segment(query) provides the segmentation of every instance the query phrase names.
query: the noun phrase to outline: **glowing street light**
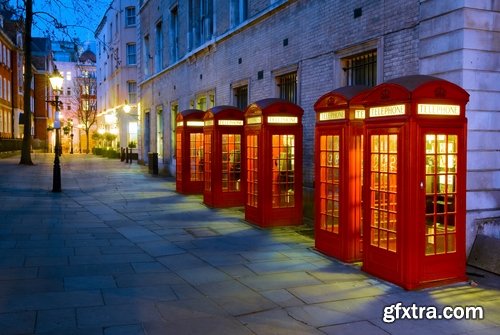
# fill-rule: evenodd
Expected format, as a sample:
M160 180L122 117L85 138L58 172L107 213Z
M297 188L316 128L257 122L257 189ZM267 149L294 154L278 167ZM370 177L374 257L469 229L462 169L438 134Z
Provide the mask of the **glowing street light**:
M53 187L52 192L61 192L61 171L59 157L61 153L60 136L60 129L61 127L60 122L59 99L59 95L62 91L62 86L64 79L60 72L55 68L53 73L49 78L55 97L55 101L49 101L55 103L55 116L54 127L56 131L55 155L53 173Z

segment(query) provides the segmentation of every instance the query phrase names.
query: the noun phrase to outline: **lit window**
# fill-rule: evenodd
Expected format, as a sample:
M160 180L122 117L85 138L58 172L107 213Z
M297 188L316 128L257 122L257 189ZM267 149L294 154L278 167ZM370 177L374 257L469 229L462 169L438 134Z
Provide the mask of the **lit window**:
M67 72L66 73L66 80L71 81L72 79L72 75L70 71L69 71Z

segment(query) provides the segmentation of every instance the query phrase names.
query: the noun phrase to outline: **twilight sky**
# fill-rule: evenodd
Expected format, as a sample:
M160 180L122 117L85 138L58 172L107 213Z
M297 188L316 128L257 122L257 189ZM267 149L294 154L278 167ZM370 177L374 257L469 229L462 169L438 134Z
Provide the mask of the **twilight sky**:
M33 12L36 13L34 19L33 36L40 37L49 35L56 40L69 40L68 34L62 33L60 29L56 29L52 21L51 17L55 18L61 23L68 26L67 31L71 37L79 37L82 42L89 41L94 41L94 33L103 16L111 1L107 0L33 0L34 4Z

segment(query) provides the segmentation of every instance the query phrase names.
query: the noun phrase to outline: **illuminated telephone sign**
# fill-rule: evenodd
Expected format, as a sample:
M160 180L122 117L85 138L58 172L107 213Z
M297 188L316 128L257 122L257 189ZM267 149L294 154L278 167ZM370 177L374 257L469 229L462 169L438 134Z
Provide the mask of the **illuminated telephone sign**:
M214 125L214 121L212 120L207 120L205 121L204 122L204 126L212 126Z
M369 117L383 117L387 116L404 115L405 113L405 107L404 103L399 105L395 105L378 107L373 107L369 109Z
M445 105L439 104L441 105L433 104L418 104L417 113L420 115L442 115L459 116L460 114L460 106L458 105Z
M252 117L248 117L247 120L247 124L261 124L262 122L262 117L260 116L256 116Z
M273 124L297 124L298 122L298 118L294 116L268 116L267 121L268 123Z
M335 111L321 112L319 115L319 120L322 121L337 120L341 119L345 119L345 110L337 110Z
M218 120L218 125L221 126L243 126L243 120Z
M179 127L183 126L183 121L179 121L178 123L177 121L177 127Z
M204 122L202 121L187 121L186 124L188 126L196 127L200 127L204 126Z
M365 119L365 114L366 116L365 110L355 110L354 117L356 119Z

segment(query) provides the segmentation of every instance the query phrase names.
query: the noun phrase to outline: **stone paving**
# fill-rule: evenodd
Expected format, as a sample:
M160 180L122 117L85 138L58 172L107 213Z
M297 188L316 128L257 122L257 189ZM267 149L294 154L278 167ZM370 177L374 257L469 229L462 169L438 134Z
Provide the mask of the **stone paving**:
M62 156L62 194L51 193L53 155L32 154L37 166L18 166L19 157L0 159L0 334L83 334L87 335L192 334L406 334L500 334L500 278L471 268L477 286L466 283L411 292L365 274L357 266L344 264L313 251L313 239L301 233L301 227L261 230L244 222L242 208L215 210L204 207L201 196L185 196L176 194L173 179L149 176L145 167L97 157L76 154ZM383 323L384 308L399 301L405 306L482 306L485 317L481 320L398 320L392 323Z

